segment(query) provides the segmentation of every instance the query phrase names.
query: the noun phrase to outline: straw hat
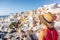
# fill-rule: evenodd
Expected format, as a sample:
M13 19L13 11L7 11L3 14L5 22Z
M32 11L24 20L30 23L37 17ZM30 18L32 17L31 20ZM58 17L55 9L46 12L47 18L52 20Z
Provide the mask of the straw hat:
M53 16L50 12L45 12L47 13L41 14L38 16L40 21L42 22L40 23L44 23L42 24L47 25L47 23L52 23L54 21L54 17Z

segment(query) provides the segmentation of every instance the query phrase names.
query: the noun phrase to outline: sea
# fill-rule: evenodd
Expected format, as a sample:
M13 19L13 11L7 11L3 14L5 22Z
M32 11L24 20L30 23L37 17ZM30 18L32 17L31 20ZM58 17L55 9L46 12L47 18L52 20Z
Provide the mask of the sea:
M10 15L2 15L4 16L0 16L0 18L4 18Z

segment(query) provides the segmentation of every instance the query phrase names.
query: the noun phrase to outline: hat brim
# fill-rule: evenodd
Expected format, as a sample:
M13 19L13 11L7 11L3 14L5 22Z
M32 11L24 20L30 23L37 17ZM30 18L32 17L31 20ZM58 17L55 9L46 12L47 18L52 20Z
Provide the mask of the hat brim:
M44 24L45 25L47 25L47 22L43 19L43 15L39 15L38 17L39 17L40 22Z

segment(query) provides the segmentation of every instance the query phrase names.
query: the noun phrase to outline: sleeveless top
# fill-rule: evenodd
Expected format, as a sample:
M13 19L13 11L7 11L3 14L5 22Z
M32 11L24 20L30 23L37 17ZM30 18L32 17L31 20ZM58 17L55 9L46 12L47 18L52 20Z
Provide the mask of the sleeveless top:
M56 30L55 29L49 30L51 29L46 29L46 35L44 39L45 40L57 40L58 36L58 34Z

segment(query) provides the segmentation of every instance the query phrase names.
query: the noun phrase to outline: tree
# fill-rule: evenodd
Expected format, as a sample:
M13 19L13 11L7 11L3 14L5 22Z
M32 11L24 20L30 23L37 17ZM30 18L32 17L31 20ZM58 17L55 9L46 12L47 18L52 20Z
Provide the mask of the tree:
M15 27L16 23L17 22L13 22L8 26L11 28Z

